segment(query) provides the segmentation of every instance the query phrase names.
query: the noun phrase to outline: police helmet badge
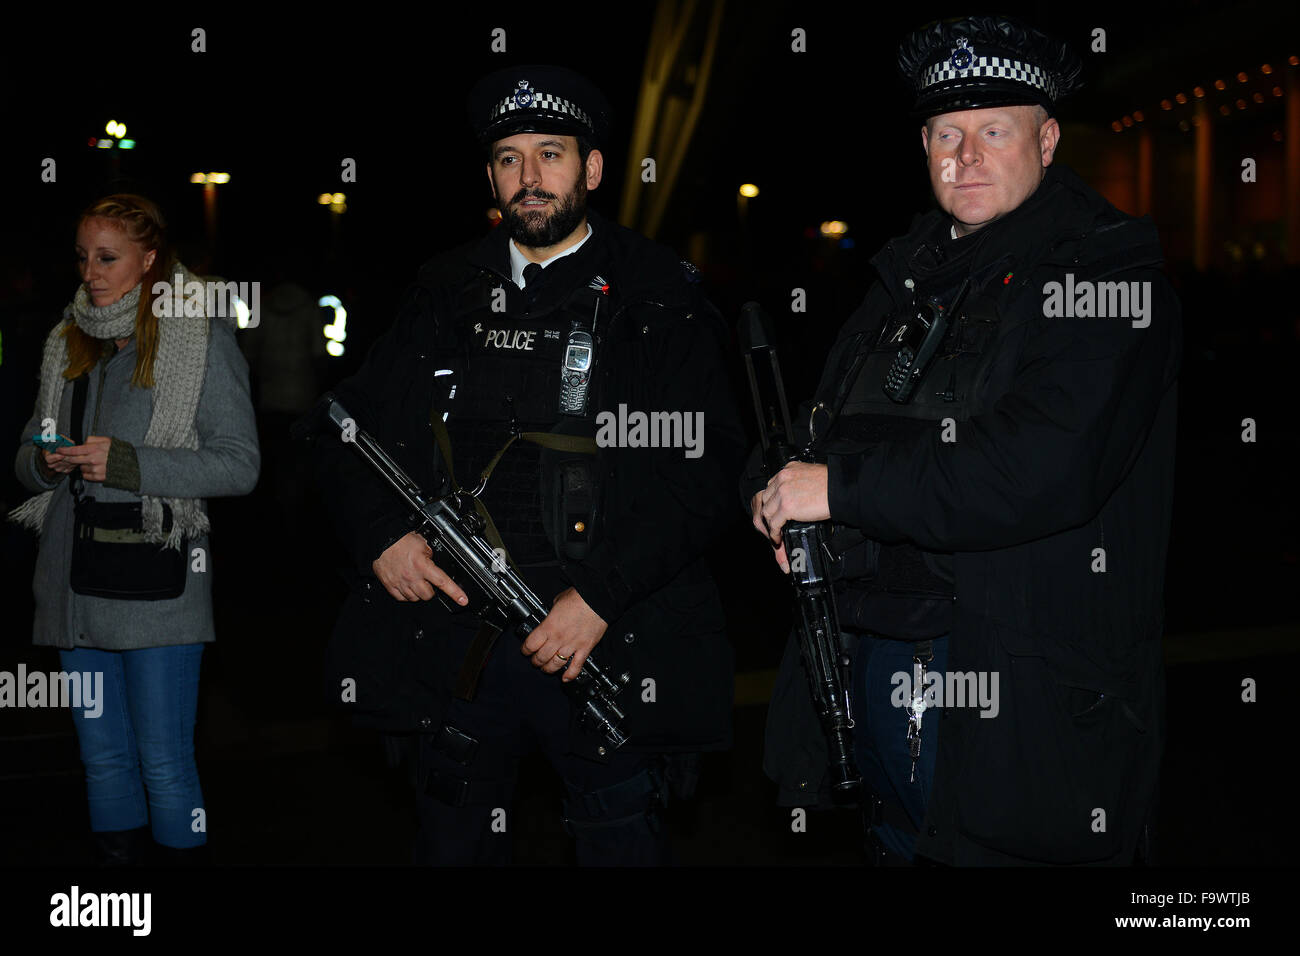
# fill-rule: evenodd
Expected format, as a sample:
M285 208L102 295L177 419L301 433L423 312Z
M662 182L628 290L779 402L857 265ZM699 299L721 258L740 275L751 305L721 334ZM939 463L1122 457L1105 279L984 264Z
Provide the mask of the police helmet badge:
M950 64L952 68L963 71L970 68L974 60L974 50L970 47L968 38L960 36L957 40L957 46L951 51Z
M517 86L518 88L514 91L513 98L515 104L518 108L525 109L532 105L536 96L535 92L531 87L528 80L524 79L518 81Z

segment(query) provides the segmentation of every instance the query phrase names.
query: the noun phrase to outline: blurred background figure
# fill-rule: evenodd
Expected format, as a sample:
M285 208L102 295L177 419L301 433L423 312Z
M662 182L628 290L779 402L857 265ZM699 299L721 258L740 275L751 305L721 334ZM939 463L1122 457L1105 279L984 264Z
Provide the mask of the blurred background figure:
M271 283L262 300L258 321L240 330L239 340L249 365L255 404L258 412L260 446L263 454L263 487L260 501L278 514L277 520L293 527L301 527L308 475L303 458L288 441L288 425L309 408L321 390L320 383L328 360L323 325L332 318L303 283L310 283L306 258L295 250L277 262Z

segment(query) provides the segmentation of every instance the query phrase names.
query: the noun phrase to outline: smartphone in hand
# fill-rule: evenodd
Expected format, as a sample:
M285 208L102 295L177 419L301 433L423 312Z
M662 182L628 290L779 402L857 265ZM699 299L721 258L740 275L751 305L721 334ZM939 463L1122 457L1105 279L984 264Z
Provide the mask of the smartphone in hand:
M58 433L54 438L48 438L41 434L33 435L29 440L30 443L48 452L54 452L61 448L74 446L75 442Z

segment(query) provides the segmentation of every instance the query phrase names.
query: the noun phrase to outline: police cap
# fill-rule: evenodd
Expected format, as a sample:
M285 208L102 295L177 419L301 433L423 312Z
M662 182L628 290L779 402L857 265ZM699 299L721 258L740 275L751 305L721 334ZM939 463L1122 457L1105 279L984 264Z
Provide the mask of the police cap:
M499 139L523 132L557 133L587 138L596 146L602 145L609 131L610 107L604 95L586 78L567 68L545 65L524 65L499 70L482 79L470 93L467 103L471 122L480 142L487 145Z
M915 91L914 117L922 119L942 113L1011 105L1041 105L1054 115L1056 101L1080 88L1082 64L1066 44L1016 19L998 16L975 16L934 22L909 34L899 46L898 67Z

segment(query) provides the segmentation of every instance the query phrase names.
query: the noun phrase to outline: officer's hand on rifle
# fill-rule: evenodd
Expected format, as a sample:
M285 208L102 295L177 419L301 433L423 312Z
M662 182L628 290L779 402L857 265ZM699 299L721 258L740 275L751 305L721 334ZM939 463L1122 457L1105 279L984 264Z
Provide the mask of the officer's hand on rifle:
M556 673L567 665L563 679L566 683L576 678L594 647L600 642L608 623L589 607L576 590L571 587L560 594L555 600L551 610L542 623L529 634L522 647L522 653L532 655L532 663L547 673Z
M829 519L828 488L828 469L826 465L797 462L790 462L770 480L763 490L755 494L750 504L755 528L773 543L777 562L786 574L790 570L780 531L787 521L813 522Z
M398 601L431 600L435 595L435 586L461 605L467 604L468 600L463 590L450 579L432 560L432 551L421 534L413 531L407 534L388 548L372 565L375 575L388 592Z

